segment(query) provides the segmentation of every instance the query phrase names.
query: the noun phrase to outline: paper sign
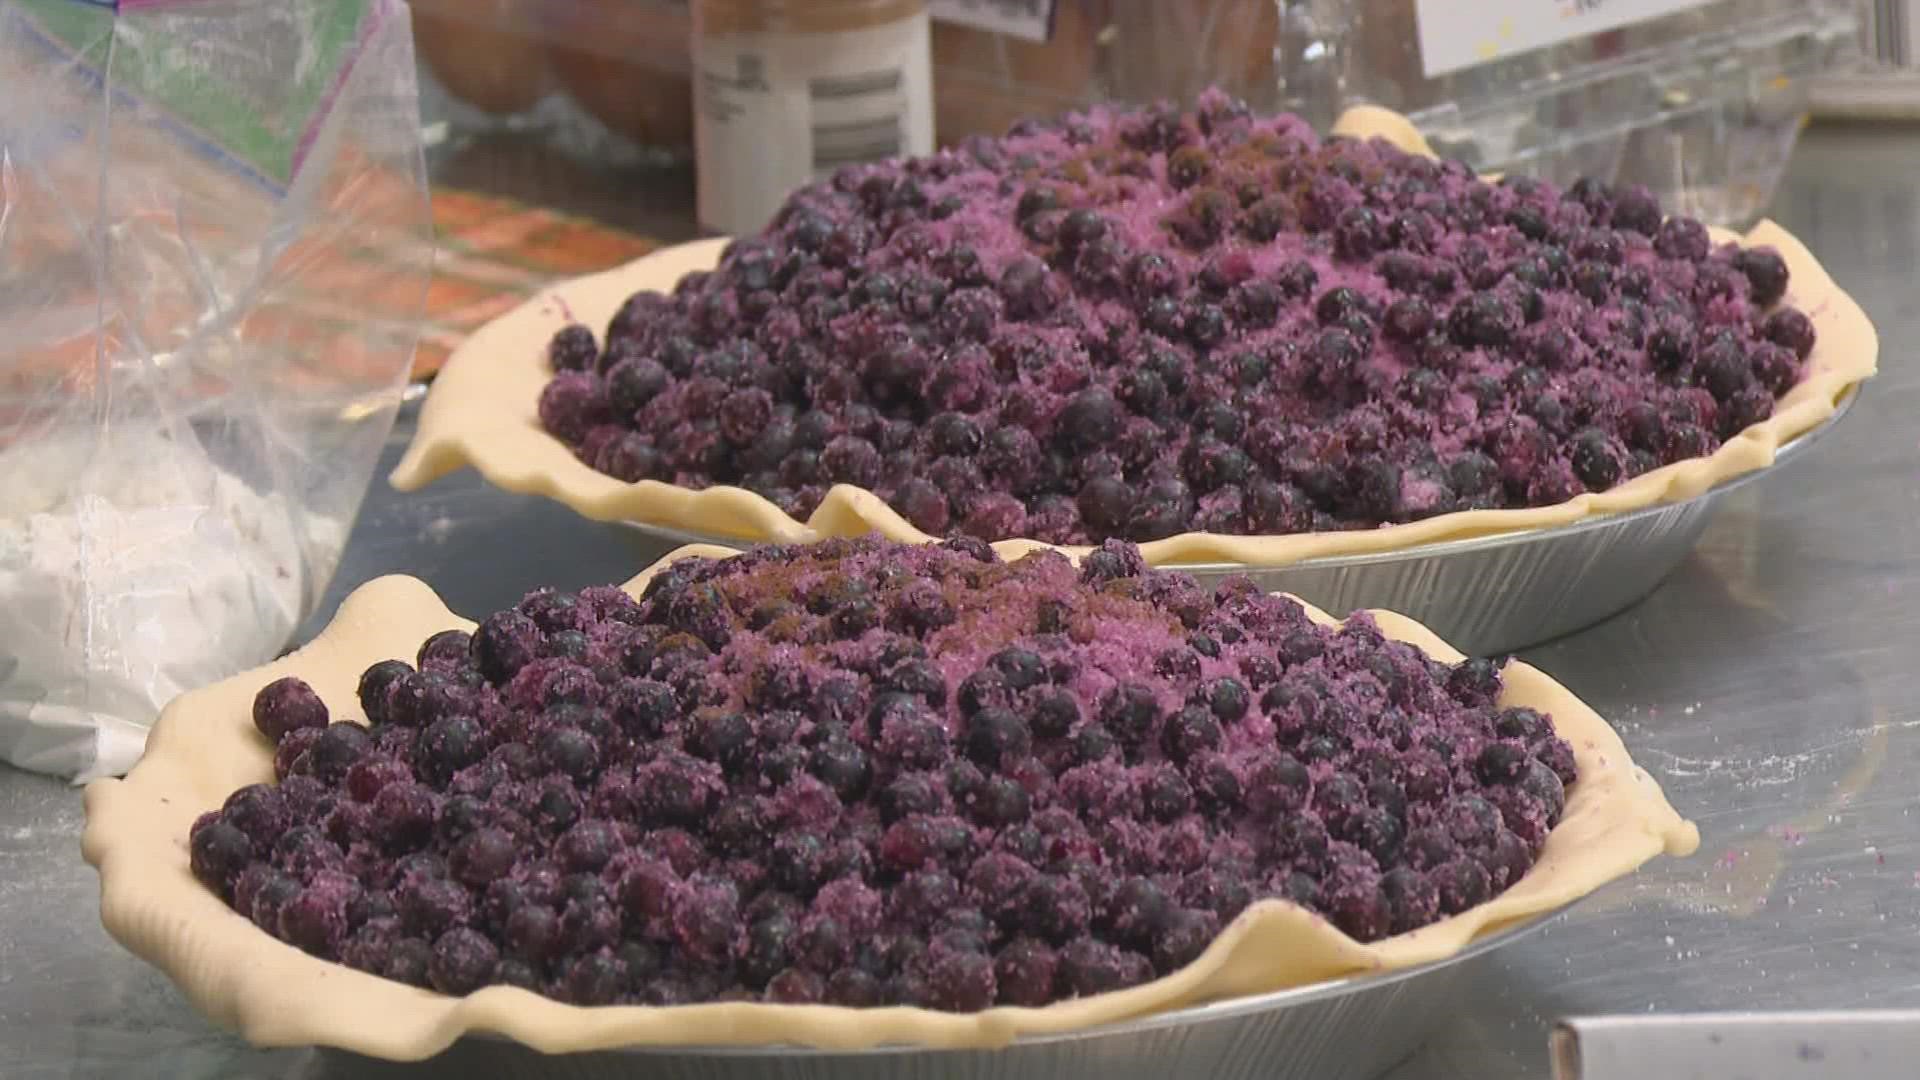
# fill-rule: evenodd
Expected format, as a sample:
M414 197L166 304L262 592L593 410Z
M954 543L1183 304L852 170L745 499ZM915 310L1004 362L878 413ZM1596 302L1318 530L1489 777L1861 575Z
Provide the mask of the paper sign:
M928 11L934 19L1035 42L1044 42L1049 39L1057 0L929 0Z
M1417 29L1425 76L1432 78L1589 35L1703 6L1713 0L1415 0Z

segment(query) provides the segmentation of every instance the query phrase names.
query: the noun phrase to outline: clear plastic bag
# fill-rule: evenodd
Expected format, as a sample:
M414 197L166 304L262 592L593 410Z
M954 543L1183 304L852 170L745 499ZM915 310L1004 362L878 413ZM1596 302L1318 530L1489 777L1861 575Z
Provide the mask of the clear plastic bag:
M407 7L392 0L0 0L0 755L22 767L79 778L123 772L140 754L147 726L171 696L272 658L314 606L332 574L402 396L431 267L432 241Z

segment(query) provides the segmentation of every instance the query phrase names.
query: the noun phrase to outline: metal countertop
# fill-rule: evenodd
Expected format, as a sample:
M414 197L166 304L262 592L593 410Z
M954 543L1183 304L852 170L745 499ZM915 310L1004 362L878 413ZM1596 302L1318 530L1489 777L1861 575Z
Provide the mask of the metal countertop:
M1525 654L1606 714L1703 835L1702 852L1687 861L1663 860L1590 898L1552 926L1479 964L1456 1017L1392 1079L1545 1077L1549 1024L1563 1014L1920 1005L1920 798L1920 424L1920 376L1904 349L1920 335L1920 128L1818 128L1805 134L1774 216L1804 239L1878 324L1884 369L1847 422L1807 459L1731 495L1694 556L1647 601L1598 627ZM308 1078L366 1074L314 1051L255 1051L201 1019L163 977L114 945L98 925L96 877L77 855L82 816L76 790L0 766L0 1073L10 1078L158 1076ZM534 584L573 586L625 579L660 552L627 531L579 520L552 503L490 491L468 472L407 498L376 481L323 613L353 586L385 572L411 572L430 582L457 611L478 612L507 605ZM405 421L386 457L397 458Z

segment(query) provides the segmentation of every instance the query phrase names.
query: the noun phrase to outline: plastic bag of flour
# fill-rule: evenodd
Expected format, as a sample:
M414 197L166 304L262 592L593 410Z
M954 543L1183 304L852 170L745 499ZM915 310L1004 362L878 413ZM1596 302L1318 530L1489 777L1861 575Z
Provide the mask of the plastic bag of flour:
M139 757L147 727L171 697L274 657L313 607L334 569L404 389L431 263L431 238L407 8L394 0L0 0L0 756L22 767L81 779L124 771Z

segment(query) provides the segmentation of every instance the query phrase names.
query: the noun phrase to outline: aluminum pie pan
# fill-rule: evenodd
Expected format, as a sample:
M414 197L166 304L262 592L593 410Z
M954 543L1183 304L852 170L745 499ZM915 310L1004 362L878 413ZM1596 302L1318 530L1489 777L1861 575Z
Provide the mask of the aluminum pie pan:
M1372 1080L1411 1056L1451 1011L1456 995L1478 960L1543 928L1568 910L1563 907L1483 935L1449 958L1397 970L1351 976L1266 994L1228 999L1073 1032L1020 1038L1003 1048L950 1050L895 1045L852 1051L788 1047L641 1047L549 1056L500 1037L467 1037L427 1062L401 1065L328 1048L320 1053L341 1063L339 1074L360 1077L504 1077L557 1080L645 1077L649 1080L1009 1080L1088 1078L1092 1080L1163 1080L1168 1077L1208 1077L1217 1080Z
M1543 643L1597 623L1643 599L1688 556L1724 495L1802 456L1850 411L1858 399L1858 387L1846 391L1827 420L1779 446L1772 464L1732 478L1692 498L1557 526L1426 544L1391 552L1309 559L1275 568L1216 562L1164 565L1208 581L1244 573L1266 590L1293 593L1340 618L1359 609L1390 609L1416 620L1468 655L1496 655ZM704 543L744 549L751 542L640 522L623 524L668 544Z

